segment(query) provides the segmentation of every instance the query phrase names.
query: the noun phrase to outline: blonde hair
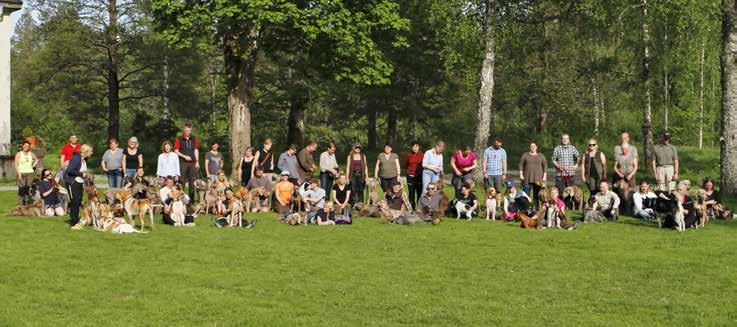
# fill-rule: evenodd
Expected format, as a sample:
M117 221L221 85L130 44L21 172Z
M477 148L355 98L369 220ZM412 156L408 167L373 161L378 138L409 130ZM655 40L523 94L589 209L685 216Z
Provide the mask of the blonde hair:
M136 144L136 148L138 147L139 143L137 137L133 136L134 137L130 137L128 141L129 143L132 142Z
M80 154L83 155L89 154L92 153L93 147L88 144L83 144L80 149Z

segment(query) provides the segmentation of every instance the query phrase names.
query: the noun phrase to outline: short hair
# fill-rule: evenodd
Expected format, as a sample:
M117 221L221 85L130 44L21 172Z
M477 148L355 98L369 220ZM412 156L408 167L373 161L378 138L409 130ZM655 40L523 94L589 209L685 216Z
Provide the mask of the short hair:
M401 183L398 181L393 181L391 185L392 188L396 186L401 186Z
M569 134L565 133L564 132L561 136L561 138L567 137L570 138Z
M172 144L169 140L165 140L162 142L161 149L163 153L165 150L165 146L168 145L171 147L169 148L173 148Z
M462 188L465 188L471 190L469 189L473 189L472 188L471 184L466 182L467 183L463 183Z
M599 185L606 184L608 186L609 184L607 180L601 180L599 184Z
M411 142L411 146L418 145L416 146L420 146L420 145L419 141L415 141L417 140Z
M431 186L437 187L437 184L434 182L431 182L427 184L426 189L429 189L430 185Z
M263 167L260 165L259 165L255 167L255 172L261 171L261 172L263 171Z
M464 145L460 148L464 151L468 150L471 151L472 151L472 147L469 145Z
M390 142L386 142L384 145L384 147L386 147L393 148L392 144Z
M193 126L191 122L187 122L184 124L184 128L192 128L192 126Z
M502 137L500 136L495 136L494 141L503 142Z
M137 137L133 136L128 139L128 142L132 142L136 144L136 148L137 148L139 143Z
M220 146L219 145L218 142L211 142L210 147L211 148L216 145Z
M264 145L269 144L273 144L273 142L271 138L266 138L268 139L265 139L263 143Z
M311 140L307 142L306 141L306 146L318 145L317 144L317 142Z
M28 144L30 147L31 143L31 142L27 140L23 140L25 141L21 144L24 145Z
M165 182L171 181L174 182L174 177L170 176L168 176L165 178Z
M111 143L119 144L118 140L115 138L111 138L108 140L108 144L113 144Z
M645 179L643 179L640 183L640 185L649 185L649 182Z
M334 142L330 141L332 142L328 142L327 147L328 149L333 148L337 148Z
M445 142L441 141L437 141L439 142L436 142L436 146L445 146Z
M291 144L288 146L288 150L297 150L297 145L293 144Z
M144 168L143 166L140 166L136 168L136 171L141 170L145 169Z
M538 143L537 141L533 139L532 141L531 139L529 143L530 145L535 144L537 147Z

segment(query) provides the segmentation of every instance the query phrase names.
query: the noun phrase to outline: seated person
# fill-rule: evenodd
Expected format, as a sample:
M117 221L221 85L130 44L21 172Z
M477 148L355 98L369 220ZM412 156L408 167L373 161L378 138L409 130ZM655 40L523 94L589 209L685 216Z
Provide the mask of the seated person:
M350 217L351 215L351 207L350 203L351 193L351 189L347 182L347 178L345 174L340 174L338 178L337 183L333 186L332 191L332 199L336 213L337 211L339 215Z
M437 183L432 182L427 185L425 194L420 197L418 207L419 205L419 209L418 216L421 220L434 224L439 224L440 218L444 215L440 210L440 203L442 198L438 192Z
M715 183L713 179L708 177L704 180L701 192L705 195L705 200L704 204L706 205L707 213L707 217L710 219L732 219L732 212L726 209L722 203L720 197L719 192L714 189Z
M252 190L256 188L264 188L269 195L273 192L273 188L271 178L266 176L265 175L262 167L259 166L255 168L254 175L249 181L246 187L248 190ZM259 196L258 201L260 201L260 207L262 208L262 212L268 212L271 206L270 202L271 198L270 196ZM247 208L249 212L251 208Z
M218 204L218 210L221 217L213 218L212 225L219 228L222 227L238 227L237 223L231 226L229 223L230 217L233 213L233 202L239 200L235 198L233 190L229 188L224 191L224 195L219 199ZM241 227L248 229L254 228L257 220L248 221L244 218L241 218Z
M147 191L150 185L144 178L144 171L143 167L138 167L136 170L136 175L132 177L126 178L126 183L123 188L126 190L136 189L136 192L132 194L133 198L138 199L143 199L147 198ZM134 186L140 186L135 188Z
M411 207L408 204L408 199L404 195L401 183L397 181L393 181L390 188L385 195L385 200L389 209L398 211L409 212Z
M609 185L607 181L601 181L599 184L599 191L594 197L595 199L593 207L590 209L600 211L603 216L611 220L618 220L618 210L620 203L620 199L618 195L610 190L609 189Z
M291 209L293 196L295 189L294 185L289 179L291 174L287 171L282 171L280 175L280 179L274 187L275 191L275 197L276 201L275 206L277 213L282 214L288 213Z
M303 199L306 208L309 213L308 216L308 221L311 223L315 223L315 218L319 211L324 210L326 194L325 190L319 187L319 182L315 179L311 179L309 182L309 188L304 192Z
M576 225L571 223L567 218L565 214L566 207L564 202L559 196L559 192L557 188L551 188L550 191L550 198L554 202L544 202L541 209L544 213L544 218L546 219L540 221L550 222L551 220L556 218L556 214L558 219L560 219L560 229L572 230L576 228ZM538 228L545 227L543 223L538 223Z
M634 193L632 197L634 205L634 216L645 219L655 219L656 217L654 209L653 209L657 198L656 194L650 190L649 183L644 179L640 184L639 191Z
M61 216L65 214L65 212L61 204L59 193L59 186L52 175L50 169L44 169L42 172L42 179L39 185L39 192L43 201L44 208L43 213L47 216Z
M217 175L213 184L213 186L216 190L218 194L222 194L224 193L226 189L228 189L232 188L232 184L231 183L227 178L224 172L222 171L218 171Z
M335 213L333 209L332 203L329 202L325 204L324 209L318 210L315 220L316 224L321 226L330 225L335 225Z
M469 209L472 213L472 217L478 216L478 212L479 202L476 195L472 190L472 186L468 183L464 183L461 187L460 193L458 195L456 199L456 203L461 202L471 208ZM452 209L455 210L455 208Z
M165 178L165 186L160 189L159 193L159 197L163 206L162 215L162 219L165 224L169 224L173 225L174 223L170 216L172 200L169 195L175 188L181 191L180 187L174 185L174 178L170 176ZM190 201L189 197L183 192L180 196L180 201L186 206ZM187 215L185 218L185 224L194 223L194 217Z
M504 199L503 205L504 215L501 220L510 221L516 219L516 213L520 211L524 211L529 209L530 204L532 200L524 191L516 188L514 181L507 181L507 190Z

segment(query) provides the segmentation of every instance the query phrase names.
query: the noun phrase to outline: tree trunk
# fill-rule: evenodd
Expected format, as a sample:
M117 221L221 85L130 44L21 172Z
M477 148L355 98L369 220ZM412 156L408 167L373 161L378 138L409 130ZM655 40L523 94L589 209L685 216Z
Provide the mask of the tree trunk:
M601 116L600 103L599 99L598 90L595 77L593 75L590 79L592 87L593 98L594 106L594 135L598 137L599 133L600 121Z
M494 118L493 97L494 84L495 50L495 43L494 4L493 0L486 0L485 31L484 39L485 43L485 52L480 75L480 80L481 84L479 92L479 101L477 113L477 125L474 145L474 149L478 158L483 158L483 152L488 146L489 137L492 130ZM479 184L482 182L485 174L481 169L475 169L474 180Z
M386 143L394 145L397 139L397 112L395 108L389 109L387 120Z
M721 180L720 184L722 195L737 196L737 1L731 0L723 0L723 13L722 38L723 46L721 59L722 75L721 132L720 144Z
M120 125L120 98L119 94L120 90L119 70L120 60L120 56L118 48L118 15L117 0L109 0L107 4L109 23L106 33L107 53L108 57L107 72L107 78L108 122L108 139L119 139Z
M305 139L305 124L306 110L309 99L309 92L302 81L297 81L296 83L292 83L289 105L288 125L287 140L287 144L294 144L300 147L304 145Z
M367 134L368 132L367 139L367 144L366 146L367 150L373 151L376 150L377 142L377 131L376 127L377 123L377 115L376 108L370 105L371 101L370 100L366 103L369 104L367 115Z
M643 135L643 142L644 164L649 168L653 157L653 151L654 145L652 127L651 89L650 88L650 73L649 69L650 59L649 49L650 39L650 31L648 21L648 5L647 0L642 0L642 20L643 38L644 52L642 77L644 86L644 96L643 121L642 125Z
M238 35L227 34L224 38L224 57L228 81L228 87L229 91L228 100L229 115L230 149L231 158L239 158L251 144L251 116L250 112L251 92L254 82L254 73L257 60L258 44L256 40L258 36L258 30L253 29L247 40L240 41ZM232 165L231 170L234 177L237 172L237 165Z
M667 60L664 64L664 129L668 131L669 123L669 73L668 71ZM668 30L667 15L664 26L664 41L665 53L668 53Z
M699 104L700 108L699 123L699 149L703 149L703 143L704 121L704 75L705 53L705 42L702 42L702 45L700 61L700 87Z

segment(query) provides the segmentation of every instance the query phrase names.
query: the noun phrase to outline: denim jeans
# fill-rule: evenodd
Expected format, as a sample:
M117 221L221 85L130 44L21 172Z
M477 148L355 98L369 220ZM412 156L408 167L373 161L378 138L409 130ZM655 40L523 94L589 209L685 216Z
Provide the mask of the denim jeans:
M639 217L645 219L655 219L655 215L652 209L635 209L634 211L634 215L635 217Z
M426 194L427 185L431 183L437 182L440 178L440 175L431 170L427 169L423 169L422 182L422 195Z
M320 179L320 186L325 190L326 194L326 199L329 199L332 191L333 183L334 179L330 174L325 172L321 172L319 177Z
M106 173L109 187L112 188L121 188L123 183L123 180L122 171L118 169L116 170L110 170Z
M131 177L131 178L135 176L136 174L136 169L126 168L125 173L125 177Z

